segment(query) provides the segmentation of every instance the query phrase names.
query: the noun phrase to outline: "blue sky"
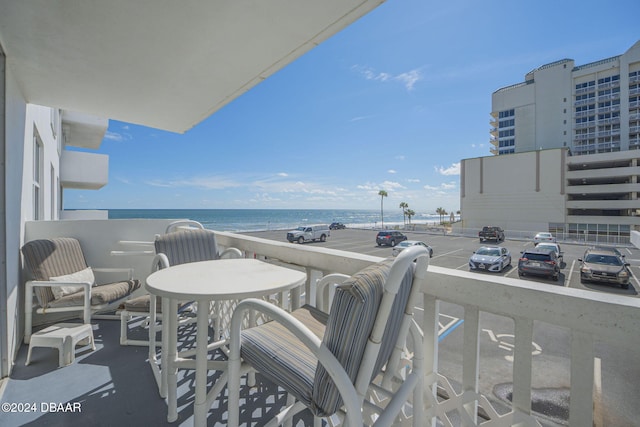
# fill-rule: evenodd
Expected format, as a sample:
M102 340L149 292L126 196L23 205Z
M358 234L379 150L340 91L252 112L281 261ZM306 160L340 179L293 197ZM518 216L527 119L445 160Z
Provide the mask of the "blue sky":
M438 206L450 211L459 209L459 160L490 155L489 127L492 91L523 81L526 73L539 66L568 57L580 65L624 53L640 38L640 4L637 0L601 1L552 1L520 2L457 0L438 2L419 0L389 0L380 7L241 96L186 133L176 134L112 120L99 152L110 155L109 184L99 191L65 190L65 208L92 209L127 208L285 208L380 209L379 189L387 191L385 206L396 207L403 201L418 213L433 213Z

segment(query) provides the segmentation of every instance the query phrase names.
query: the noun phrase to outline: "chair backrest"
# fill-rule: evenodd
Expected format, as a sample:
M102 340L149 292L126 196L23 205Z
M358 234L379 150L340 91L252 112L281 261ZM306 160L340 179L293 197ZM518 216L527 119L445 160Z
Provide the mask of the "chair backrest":
M154 244L157 255L161 253L166 255L170 265L175 265L192 262L219 259L219 254L216 242L215 234L212 230L198 229L187 229L156 236Z
M341 284L336 290L329 314L323 343L335 356L347 373L354 384L365 382L367 386L388 360L399 337L399 333L406 313L411 313L412 296L416 294L417 289L414 285L415 257L423 251L415 249L395 258L391 258L365 268ZM325 416L335 413L342 405L342 399L338 390L324 367L318 366L314 380L312 410L316 415Z
M86 269L88 267L78 239L72 238L53 238L51 239L41 239L28 242L22 248L25 264L31 280L42 281L48 281L52 277L67 275ZM35 290L39 303L42 307L46 307L48 303L54 300L54 295L49 287L36 287Z

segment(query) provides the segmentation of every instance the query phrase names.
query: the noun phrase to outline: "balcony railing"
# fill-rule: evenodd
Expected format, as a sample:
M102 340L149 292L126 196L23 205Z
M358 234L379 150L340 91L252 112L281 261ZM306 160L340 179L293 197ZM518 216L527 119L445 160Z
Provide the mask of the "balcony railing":
M429 425L437 420L447 425L449 413L457 411L465 425L478 425L489 417L492 425L540 425L532 410L533 361L532 343L537 325L542 323L566 330L570 336L570 391L569 424L579 426L593 426L596 349L603 345L628 349L630 356L640 347L640 299L555 286L546 286L517 279L491 276L430 265L427 283L423 290L423 305L416 317L423 330L428 384L425 402L427 417L420 425ZM75 221L33 222L27 223L26 239L65 235L76 237L91 248L86 251L92 256L115 263L146 266L136 270L138 277L144 279L149 272L150 259L135 251L128 257L120 251L119 256L109 256L114 249L121 249L126 240L139 241L162 232L169 221L150 220L84 221L80 228ZM315 277L334 272L352 274L381 259L373 256L331 249L297 245L233 233L219 232L217 238L220 247L237 247L248 257L258 257L304 269L308 272L305 295L312 298ZM511 402L496 404L495 399L481 393L478 380L485 375L480 362L480 337L483 333L480 318L488 314L508 317L514 322L513 342L509 344L512 355L512 377L504 380L514 382ZM439 325L445 304L454 304L462 309L461 319L464 323L462 345L458 359L463 378L459 384L440 370L438 359L439 345ZM483 421L478 417L479 407L483 408Z

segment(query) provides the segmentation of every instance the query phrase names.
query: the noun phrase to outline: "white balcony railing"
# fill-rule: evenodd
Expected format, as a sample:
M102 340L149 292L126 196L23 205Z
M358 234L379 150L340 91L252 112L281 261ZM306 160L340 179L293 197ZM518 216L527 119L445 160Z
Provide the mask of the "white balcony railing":
M569 424L579 426L591 426L594 422L594 388L597 381L594 377L596 346L606 345L627 349L632 356L640 346L640 299L556 286L546 286L517 279L483 275L430 265L427 284L422 291L424 296L422 310L417 315L423 329L427 371L426 379L428 386L424 404L427 410L427 419L421 421L420 425L435 425L437 420L449 426L448 414L456 410L464 420L463 425L480 425L477 408L482 407L485 417L490 418L492 426L521 425L541 425L532 412L533 357L532 348L535 326L542 323L567 330L570 337L570 391ZM135 269L139 278L144 279L149 272L150 259L138 251L133 251L130 257L121 251L118 256L110 256L114 249L122 249L123 241L140 241L162 232L169 221L152 220L84 221L80 228L75 221L27 222L26 239L64 235L79 238L85 247L89 265L93 258L134 266L145 266ZM381 258L344 251L278 242L234 233L221 232L217 234L219 246L240 248L246 256L263 258L305 269L308 275L305 296L312 296L313 279L329 272L352 274ZM509 408L494 409L494 400L480 392L479 381L484 375L480 359L481 313L508 317L513 320L512 375L513 392ZM462 377L459 385L440 370L438 336L441 307L450 303L462 307L464 324L462 348L455 362L459 364Z

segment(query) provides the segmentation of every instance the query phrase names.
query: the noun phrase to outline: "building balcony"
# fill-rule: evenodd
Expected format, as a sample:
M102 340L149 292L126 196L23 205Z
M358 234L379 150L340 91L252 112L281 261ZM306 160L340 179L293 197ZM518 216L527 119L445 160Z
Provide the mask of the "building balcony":
M587 87L576 89L575 94L576 95L580 95L592 92L595 92L596 89L595 86L591 86Z
M640 346L640 300L610 293L588 291L487 274L475 273L431 265L414 318L422 328L426 370L424 395L425 420L419 420L418 425L479 425L489 420L497 425L546 425L532 407L532 400L537 401L538 387L558 383L558 373L539 359L563 360L567 382L560 393L571 398L566 407L569 425L590 425L614 422L600 417L618 415L601 407L608 400L598 394L602 383L608 385L606 376L614 367L600 370L602 348L617 350L614 354L628 354L627 361ZM118 326L112 321L93 321L99 348L71 366L51 372L35 364L27 367L16 365L19 376L7 382L5 395L13 396L11 389L23 387L30 399L36 399L41 390L55 385L61 403L82 402L82 412L70 414L18 414L18 424L41 423L64 420L80 425L100 419L106 425L165 425L166 402L157 396L157 387L146 361L146 349L118 346ZM86 221L28 222L24 240L56 236L74 236L85 246L88 264L134 268L135 277L144 280L149 273L153 254L131 249L165 230L168 220ZM350 275L382 258L310 245L297 245L222 231L216 235L220 247L237 247L248 257L255 257L306 271L308 278L305 288L306 302L313 303L314 279L328 273L337 272ZM192 371L186 371L180 392L179 425L191 425L193 412ZM567 354L548 353L534 342L538 333L555 335L561 332L561 341L569 343ZM259 393L270 387L253 388L250 412L258 425L285 397L269 403L266 409L260 407L264 402ZM225 423L226 398L214 401L209 413L209 424ZM439 358L443 338L454 330L457 336L455 357ZM480 339L489 336L508 355L487 362L487 349ZM615 408L623 400L634 408L636 397L633 393L615 395ZM511 325L510 330L494 332L497 317ZM508 383L509 397L500 398L496 391ZM485 386L486 378L495 376L497 371L500 384ZM411 354L407 353L405 363L412 363Z
M68 145L81 148L98 149L100 146L108 128L108 119L103 119L87 114L64 110L62 113L62 125L65 145Z
M620 122L620 117L611 117L613 118L602 119L598 120L597 123L600 126L615 124L619 124Z
M64 150L61 157L60 164L60 180L62 188L71 189L100 189L108 183L108 178L109 156L102 154Z
M582 106L586 105L595 104L595 98L592 98L588 99L578 100L574 102L574 106L579 107L577 106Z
M600 109L599 107L597 112L600 114L611 112L616 112L620 111L620 105L611 105L613 106L601 107Z
M489 142L493 145L493 146L498 147L499 143L499 139L495 137L491 137Z

